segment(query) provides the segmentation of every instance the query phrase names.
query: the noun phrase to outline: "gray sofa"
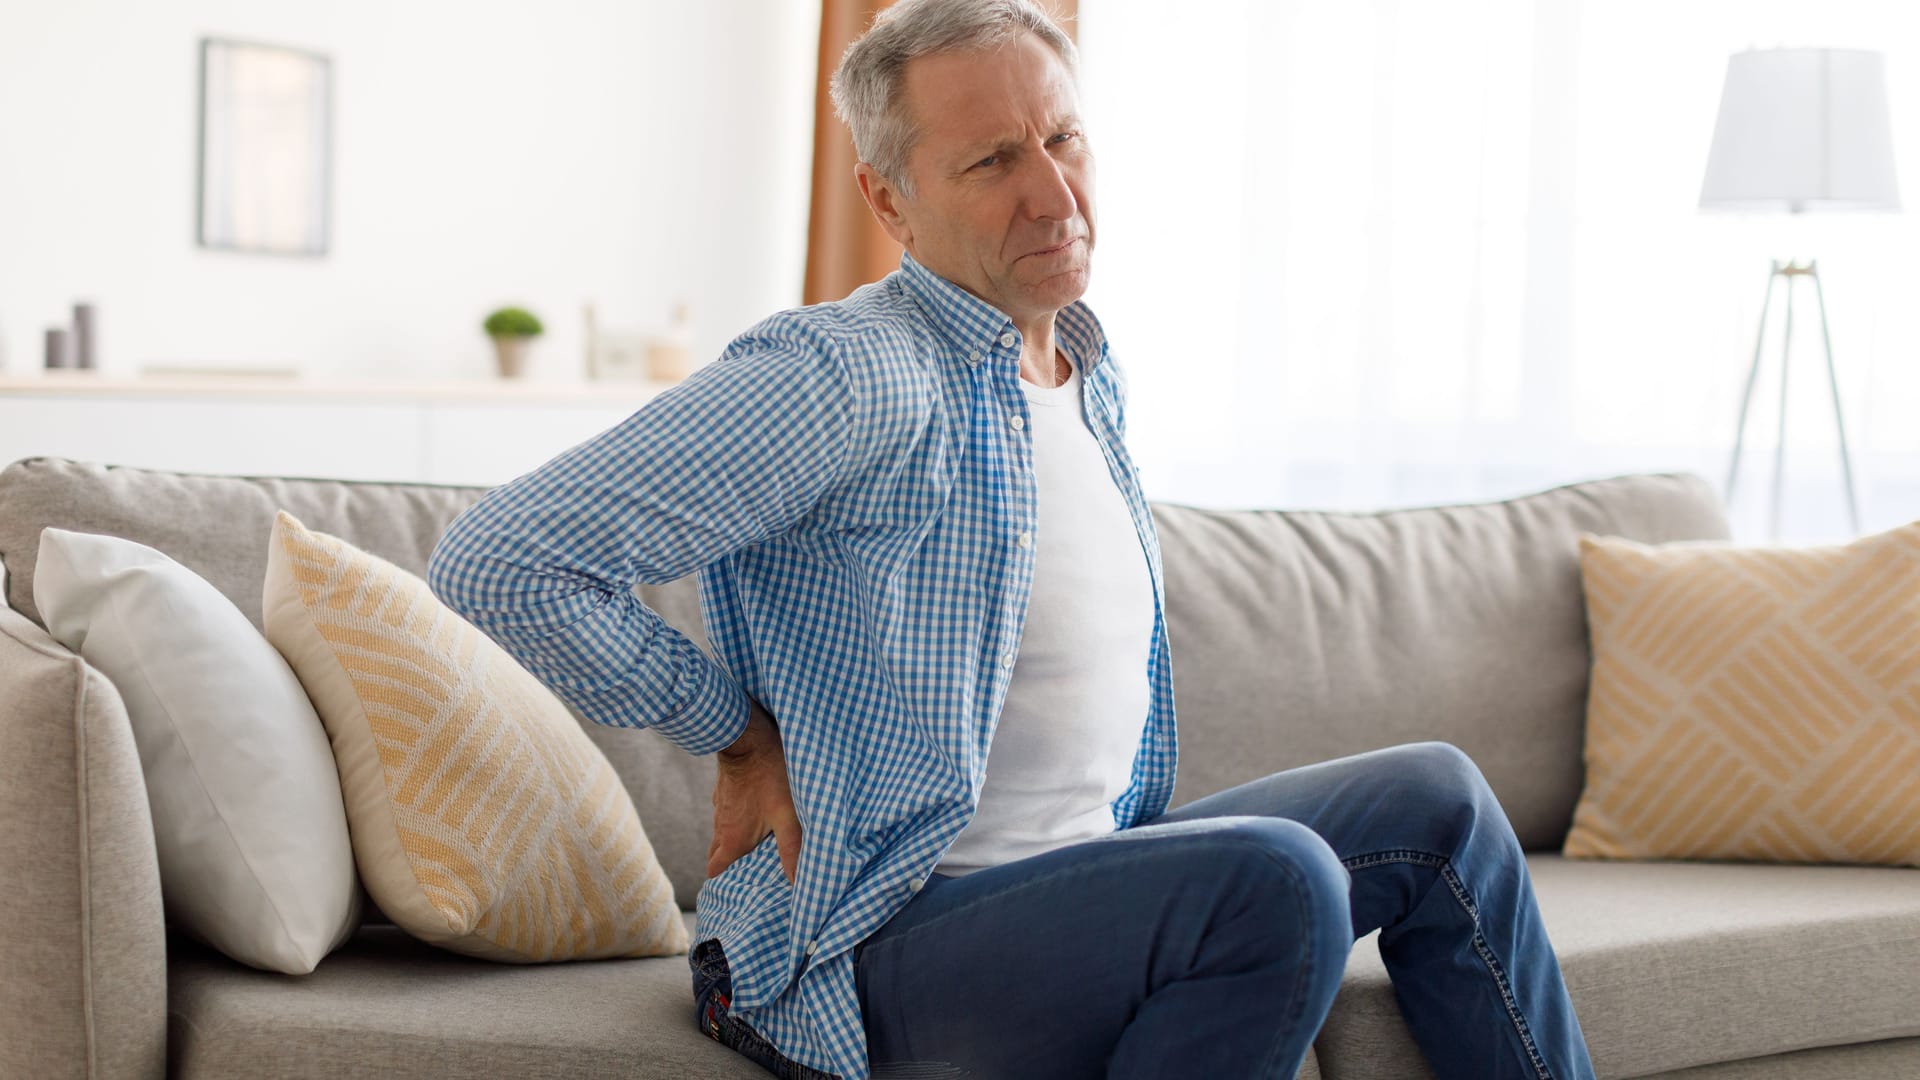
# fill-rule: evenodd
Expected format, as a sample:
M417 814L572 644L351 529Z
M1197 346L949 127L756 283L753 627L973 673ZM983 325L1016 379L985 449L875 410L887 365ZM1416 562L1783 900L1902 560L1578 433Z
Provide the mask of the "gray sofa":
M1224 512L1158 504L1183 758L1175 804L1272 771L1406 741L1449 740L1479 762L1527 848L1541 906L1601 1076L1699 1080L1920 1077L1920 873L1907 869L1575 862L1557 855L1579 791L1588 656L1575 538L1580 529L1654 542L1728 535L1719 499L1703 479L1679 473L1597 479L1503 502L1369 513ZM226 960L165 927L143 783L124 711L113 685L43 633L30 595L39 532L45 525L125 536L161 549L209 579L258 624L266 539L276 507L419 573L442 529L481 488L186 475L34 457L0 470L0 554L11 571L0 641L0 1077L750 1077L766 1075L694 1031L685 958L507 967L438 952L375 920L307 977L263 973ZM626 781L684 906L690 908L701 880L712 768L650 733L586 726ZM1344 986L1302 1076L1341 1080L1431 1076L1406 1032L1371 936L1356 943ZM676 625L703 641L692 579L640 593Z

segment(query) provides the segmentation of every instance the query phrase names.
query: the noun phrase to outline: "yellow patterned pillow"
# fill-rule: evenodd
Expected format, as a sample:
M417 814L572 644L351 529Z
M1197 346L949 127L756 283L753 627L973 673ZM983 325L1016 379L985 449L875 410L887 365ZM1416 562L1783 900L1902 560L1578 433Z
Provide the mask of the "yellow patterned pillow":
M1586 734L1586 782L1563 853L1572 857L1715 859L1780 862L1845 862L1920 865L1920 573L1920 521L1843 545L1794 548L1739 547L1715 540L1652 545L1582 533L1579 546L1593 656Z
M282 510L273 525L263 597L267 637L290 663L324 722L340 774L355 860L369 894L398 926L433 945L471 956L513 962L665 955L687 949L686 927L629 796L612 768L563 704L494 642L439 602L420 578L329 535L312 531Z

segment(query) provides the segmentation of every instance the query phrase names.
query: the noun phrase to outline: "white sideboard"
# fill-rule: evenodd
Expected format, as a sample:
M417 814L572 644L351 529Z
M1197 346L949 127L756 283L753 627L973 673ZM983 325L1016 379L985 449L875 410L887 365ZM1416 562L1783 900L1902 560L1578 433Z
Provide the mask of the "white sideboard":
M547 382L498 379L416 381L195 375L115 377L83 370L0 376L0 465L29 456L56 456L111 464L203 473L495 485L534 469L557 454L619 423L669 384L642 382Z

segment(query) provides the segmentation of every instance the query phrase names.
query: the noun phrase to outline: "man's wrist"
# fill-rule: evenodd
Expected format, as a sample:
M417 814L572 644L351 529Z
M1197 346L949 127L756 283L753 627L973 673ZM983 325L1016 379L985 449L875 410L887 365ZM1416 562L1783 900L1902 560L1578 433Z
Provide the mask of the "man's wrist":
M777 731L770 715L755 702L749 699L747 721L741 732L732 743L717 752L723 757L735 760L752 756L771 741L777 738Z

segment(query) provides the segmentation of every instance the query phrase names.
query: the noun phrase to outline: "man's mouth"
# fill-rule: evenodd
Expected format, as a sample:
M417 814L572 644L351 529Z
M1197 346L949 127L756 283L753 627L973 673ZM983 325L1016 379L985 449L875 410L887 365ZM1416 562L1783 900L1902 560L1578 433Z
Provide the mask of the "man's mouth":
M1029 256L1044 256L1058 253L1070 247L1081 238L1073 237L1055 246L1028 252Z

